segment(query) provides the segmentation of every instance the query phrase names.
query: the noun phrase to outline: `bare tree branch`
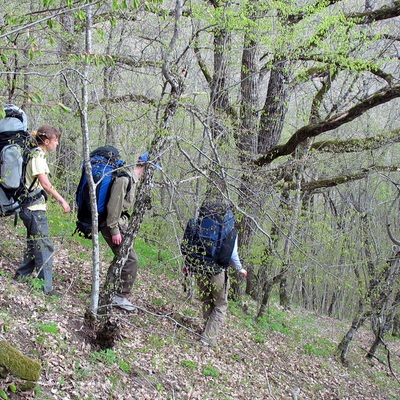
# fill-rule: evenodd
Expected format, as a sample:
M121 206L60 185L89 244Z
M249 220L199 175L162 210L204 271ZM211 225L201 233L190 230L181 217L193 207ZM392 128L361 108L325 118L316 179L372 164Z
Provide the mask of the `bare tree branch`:
M373 108L386 103L396 98L400 97L400 85L390 87L386 87L376 92L344 112L336 115L329 119L316 124L312 124L304 126L296 131L286 143L281 145L276 146L254 161L256 165L261 166L271 163L274 160L282 156L289 155L296 149L299 144L309 138L315 137L326 132L336 129L362 115L367 111Z
M321 153L333 153L335 154L352 153L380 148L386 145L400 142L400 130L393 130L395 131L384 132L384 134L378 134L374 136L361 139L360 138L342 141L338 140L333 140L319 141L312 144L311 149L315 150Z

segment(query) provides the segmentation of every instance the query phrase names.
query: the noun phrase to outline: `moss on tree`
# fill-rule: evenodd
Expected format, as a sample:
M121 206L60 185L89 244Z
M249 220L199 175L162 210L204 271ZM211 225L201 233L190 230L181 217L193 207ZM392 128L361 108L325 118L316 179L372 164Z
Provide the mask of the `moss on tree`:
M22 379L26 381L36 382L39 378L41 369L41 364L37 361L23 354L10 344L5 341L0 341L0 370L4 372L6 371L16 377Z

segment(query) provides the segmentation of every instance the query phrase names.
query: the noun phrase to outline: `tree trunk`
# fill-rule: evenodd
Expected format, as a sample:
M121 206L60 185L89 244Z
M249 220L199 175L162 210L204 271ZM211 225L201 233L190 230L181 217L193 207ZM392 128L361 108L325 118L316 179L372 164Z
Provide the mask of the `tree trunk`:
M37 361L23 354L6 341L0 341L0 378L6 378L9 373L25 381L24 384L24 388L32 389L36 385L36 381L39 379L41 370L41 364ZM4 369L4 376L2 376L2 366Z
M110 312L112 300L120 283L122 268L126 262L130 248L133 246L145 213L151 206L151 193L154 182L154 164L149 164L146 168L141 180L137 189L135 201L126 232L118 254L114 256L114 258L108 270L104 287L104 292L101 301L101 308L102 322L97 331L97 338L102 348L109 348L113 347L120 334L118 321L113 319ZM171 131L171 127L172 121L176 113L178 102L182 94L183 82L176 77L171 67L171 54L174 52L177 40L180 33L180 20L182 16L182 10L183 4L181 0L176 0L175 15L175 28L168 49L166 49L163 55L163 59L162 72L165 79L169 84L171 88L171 92L160 122L160 126L153 139L149 151L149 158L156 161L158 155L162 153L170 137L166 133Z
M286 88L285 79L287 72L288 62L278 60L273 63L269 80L267 94L261 114L260 123L260 131L258 137L258 154L263 154L278 144L281 136L283 125L287 110L287 105L288 95Z
M358 330L363 324L369 315L364 309L364 303L361 299L359 300L357 316L353 320L350 328L341 341L338 346L338 349L340 353L340 360L344 366L348 366L348 360L347 358L349 350L350 344L355 335Z

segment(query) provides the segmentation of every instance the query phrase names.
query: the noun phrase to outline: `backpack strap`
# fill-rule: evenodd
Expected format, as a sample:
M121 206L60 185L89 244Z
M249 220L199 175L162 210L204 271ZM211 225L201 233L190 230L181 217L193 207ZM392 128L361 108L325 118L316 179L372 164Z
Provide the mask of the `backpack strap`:
M122 169L119 169L114 173L114 177L127 177L129 182L128 185L127 189L127 193L129 193L132 188L132 184L133 178L128 172ZM114 183L113 181L112 184Z
M46 192L42 189L37 189L33 190L34 187L38 179L35 176L29 187L25 192L20 195L21 201L21 205L23 204L27 206L31 205L33 203L38 200L43 196L46 202L48 200L48 196ZM24 171L23 170L25 180L26 169L29 159L33 153L39 151L39 147L37 146L30 149L25 149L25 152ZM24 187L25 189L25 184Z

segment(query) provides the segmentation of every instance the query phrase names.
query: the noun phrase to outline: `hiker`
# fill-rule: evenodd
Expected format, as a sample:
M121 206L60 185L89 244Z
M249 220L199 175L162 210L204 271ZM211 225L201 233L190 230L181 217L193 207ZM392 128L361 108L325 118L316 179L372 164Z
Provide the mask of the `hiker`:
M100 232L115 255L118 252L128 225L129 216L128 211L132 208L135 198L135 191L133 187L139 180L144 172L148 156L147 152L138 158L136 165L132 168L123 168L127 174L117 174L111 188L110 196L107 205L107 215L106 219L100 226ZM130 295L135 279L136 280L138 268L138 258L132 246L129 251L127 260L121 271L121 285L113 300L113 306L121 308L127 311L133 311L135 307L128 298Z
M243 267L239 258L237 248L237 232L234 226L234 218L231 210L220 201L206 201L199 210L199 217L188 222L181 245L182 253L186 255L183 273L188 274L194 273L202 302L202 311L205 322L205 328L199 340L205 345L216 346L219 332L224 322L228 305L229 276L227 270L230 265L246 278L247 272Z
M42 193L40 197L32 202L24 202L20 208L19 215L23 222L27 230L27 245L22 263L17 270L13 280L22 281L36 271L37 277L44 280L43 290L45 294L52 295L60 295L53 289L52 278L52 271L54 248L52 241L49 236L49 229L47 215L46 216L47 206L46 202L49 194L60 204L63 209L64 213L68 213L72 210L67 202L52 185L48 176L50 172L46 158L46 153L53 151L57 148L62 133L56 128L49 125L44 125L31 135L37 145L37 149L32 152L27 163L25 182L25 187L30 191L41 191Z

